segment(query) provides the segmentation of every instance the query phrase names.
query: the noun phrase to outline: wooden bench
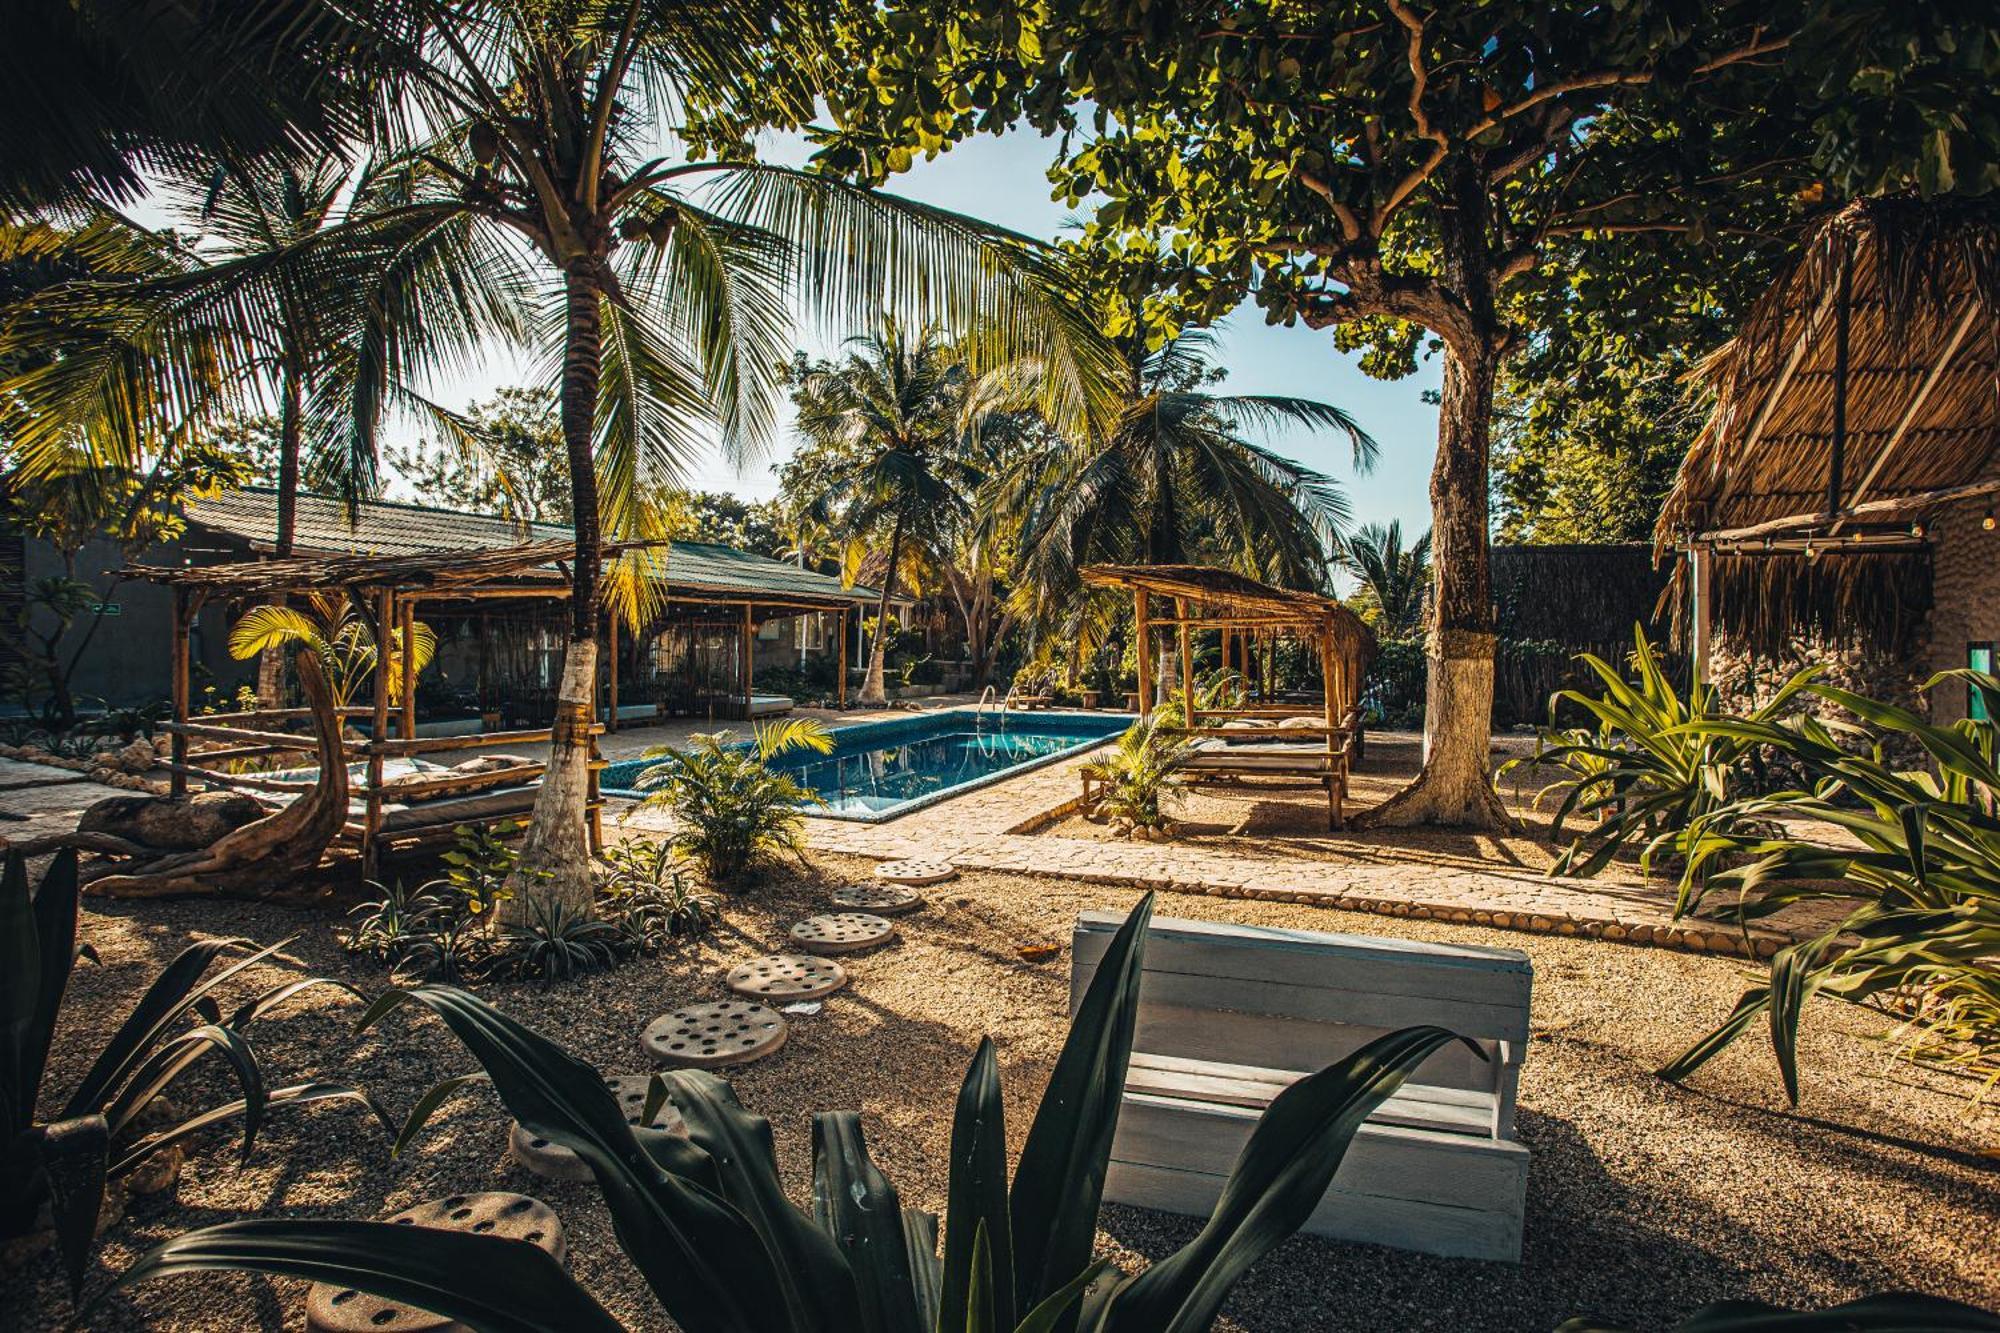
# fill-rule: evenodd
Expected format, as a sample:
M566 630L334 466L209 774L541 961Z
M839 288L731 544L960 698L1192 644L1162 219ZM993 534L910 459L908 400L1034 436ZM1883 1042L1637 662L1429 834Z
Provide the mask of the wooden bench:
M1456 1043L1436 1053L1363 1125L1306 1230L1315 1234L1457 1257L1518 1261L1529 1152L1513 1138L1518 1071L1528 1037L1531 964L1518 950L1425 944L1396 939L1155 918L1148 935L1134 1050L1103 1197L1108 1201L1206 1218L1262 1109L1285 1087L1391 1029L1420 1024L1443 1025L1477 1043L1488 1062ZM1123 915L1110 912L1082 913L1075 929L1071 1006L1074 1013Z

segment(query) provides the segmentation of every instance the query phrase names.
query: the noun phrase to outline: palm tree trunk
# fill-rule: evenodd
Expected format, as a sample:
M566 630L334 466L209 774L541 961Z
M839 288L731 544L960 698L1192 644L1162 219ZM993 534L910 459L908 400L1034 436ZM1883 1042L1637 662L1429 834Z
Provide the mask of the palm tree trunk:
M887 704L885 684L886 651L891 601L895 584L905 526L905 515L899 510L893 529L888 554L888 566L878 607L877 627L863 686L856 703L865 706L881 707Z
M593 886L586 833L593 702L596 682L599 615L597 596L602 557L594 453L594 421L601 362L601 322L596 262L587 260L572 264L566 275L567 326L561 396L561 421L569 467L576 551L572 569L571 630L553 722L549 763L516 864L509 877L500 915L508 925L528 921L534 904L588 916L592 912Z
M295 358L286 356L281 378L281 405L279 429L279 462L277 482L277 528L274 553L279 559L291 556L295 548L297 499L300 483L302 435L302 384ZM274 644L259 655L257 694L265 707L278 707L282 702L284 671L284 651ZM285 604L281 593L273 599L275 605Z

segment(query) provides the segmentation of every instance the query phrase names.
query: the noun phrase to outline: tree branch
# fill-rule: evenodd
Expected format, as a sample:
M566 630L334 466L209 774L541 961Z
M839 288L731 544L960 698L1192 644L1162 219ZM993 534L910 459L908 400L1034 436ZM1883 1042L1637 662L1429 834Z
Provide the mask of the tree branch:
M1398 182L1385 201L1372 211L1371 231L1379 235L1395 211L1441 165L1451 148L1450 138L1431 123L1422 105L1429 80L1422 53L1425 22L1402 0L1388 0L1389 9L1408 33L1408 61L1413 81L1408 104L1418 135L1433 142L1433 147L1425 162Z
M1294 174L1300 184L1324 200L1340 222L1343 235L1350 242L1361 240L1363 234L1362 221L1354 210L1337 198L1328 184L1310 172L1300 170Z

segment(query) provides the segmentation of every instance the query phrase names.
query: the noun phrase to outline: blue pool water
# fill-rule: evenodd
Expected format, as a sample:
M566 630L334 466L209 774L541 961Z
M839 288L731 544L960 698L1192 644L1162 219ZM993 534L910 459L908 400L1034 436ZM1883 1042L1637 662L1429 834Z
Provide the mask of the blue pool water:
M792 753L773 762L825 802L811 807L814 814L869 821L885 819L1015 772L1085 750L1123 731L1133 719L1116 714L1043 712L1001 715L956 709L835 729L831 754ZM640 795L633 788L639 774L659 760L625 760L608 765L602 775L602 789L613 795Z

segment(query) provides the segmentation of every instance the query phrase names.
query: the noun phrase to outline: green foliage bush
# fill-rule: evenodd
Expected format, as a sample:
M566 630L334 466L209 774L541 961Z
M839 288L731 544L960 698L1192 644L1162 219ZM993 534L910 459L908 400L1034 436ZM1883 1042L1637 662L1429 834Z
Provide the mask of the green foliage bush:
M808 719L792 719L756 725L749 745L736 745L728 732L694 736L685 747L663 746L647 750L644 757L663 761L643 771L634 784L648 794L642 803L667 809L677 825L668 842L675 852L697 864L712 885L734 880L760 856L780 851L802 856L803 808L817 801L816 795L770 764L778 755L802 749L828 753L834 741L822 723Z

